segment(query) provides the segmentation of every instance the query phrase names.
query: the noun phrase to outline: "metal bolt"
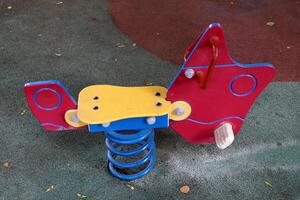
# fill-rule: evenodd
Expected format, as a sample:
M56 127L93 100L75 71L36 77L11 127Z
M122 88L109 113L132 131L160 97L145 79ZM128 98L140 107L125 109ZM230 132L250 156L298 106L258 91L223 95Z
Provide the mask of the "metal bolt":
M156 119L155 117L148 117L147 119L146 117L146 121L148 125L153 125L154 123L155 125Z
M196 74L195 73L193 69L187 69L186 71L185 69L184 75L185 73L185 77L189 79L194 78L192 77Z
M184 114L185 113L183 108L176 108L175 110L175 114L178 116L180 116Z
M75 114L71 116L71 120L76 123L80 122L80 121L77 116L76 114Z
M106 123L102 124L103 128L104 126L105 128L110 126L110 123Z

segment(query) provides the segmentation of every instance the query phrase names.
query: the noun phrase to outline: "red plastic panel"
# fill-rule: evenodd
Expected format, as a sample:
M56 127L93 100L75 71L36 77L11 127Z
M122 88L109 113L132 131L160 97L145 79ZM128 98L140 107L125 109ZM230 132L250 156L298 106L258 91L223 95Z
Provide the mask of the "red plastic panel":
M184 138L191 142L197 143L200 142L214 142L214 129L224 122L228 122L232 124L234 129L234 134L238 134L247 113L257 97L273 78L275 75L275 70L273 66L267 63L243 65L231 59L228 52L225 41L223 31L219 24L212 24L201 36L198 40L187 53L187 59L170 85L166 99L172 102L179 101L184 101L190 104L192 108L192 112L188 119L176 122L171 122L171 127ZM202 78L207 75L207 71L212 59L212 49L210 41L212 37L218 37L218 55L215 61L216 65L212 70L211 75L207 83L207 87L203 90L200 86L198 74L202 74ZM190 79L186 77L184 73L188 69L193 69L195 73L194 77Z
M51 131L65 130L80 129L71 126L66 123L64 119L64 115L67 110L72 109L77 109L77 103L62 84L57 81L47 81L33 82L25 84L24 89L25 95L29 106L32 112L44 128L45 129Z

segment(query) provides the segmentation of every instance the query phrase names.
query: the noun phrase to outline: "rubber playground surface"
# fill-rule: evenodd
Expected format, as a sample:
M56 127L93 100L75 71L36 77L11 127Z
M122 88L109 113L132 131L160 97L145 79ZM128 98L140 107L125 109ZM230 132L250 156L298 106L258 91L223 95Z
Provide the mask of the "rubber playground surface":
M190 1L168 0L164 1L152 0L137 0L123 1L119 0L63 1L8 1L0 0L0 164L0 200L25 199L273 199L300 199L300 83L299 55L300 51L300 2L279 0L218 1L214 0ZM270 62L277 68L277 76L256 101L248 115L239 135L230 147L222 151L213 144L190 144L170 129L157 129L155 137L157 162L155 168L144 178L129 182L119 181L108 173L106 164L106 149L103 135L94 135L85 131L45 132L30 112L23 94L23 86L26 82L55 79L65 84L75 98L81 89L91 84L108 84L128 86L135 86L149 84L167 86L183 61L183 55L190 42L211 23L216 21L222 24L229 49L233 58L243 63ZM180 193L179 188L187 184L191 188L188 194Z

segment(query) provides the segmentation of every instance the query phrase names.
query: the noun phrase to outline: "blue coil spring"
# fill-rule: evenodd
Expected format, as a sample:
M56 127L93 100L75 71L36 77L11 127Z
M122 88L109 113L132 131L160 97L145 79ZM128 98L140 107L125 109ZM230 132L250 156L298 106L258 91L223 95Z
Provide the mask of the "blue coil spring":
M154 166L156 161L155 152L154 129L141 129L143 130L131 131L134 133L128 134L123 133L115 131L106 131L106 144L107 148L108 168L111 173L116 177L122 180L132 180L140 178L149 173ZM117 160L121 157L122 161ZM125 158L126 162L123 161ZM124 150L124 146L126 147ZM127 172L131 171L131 173Z

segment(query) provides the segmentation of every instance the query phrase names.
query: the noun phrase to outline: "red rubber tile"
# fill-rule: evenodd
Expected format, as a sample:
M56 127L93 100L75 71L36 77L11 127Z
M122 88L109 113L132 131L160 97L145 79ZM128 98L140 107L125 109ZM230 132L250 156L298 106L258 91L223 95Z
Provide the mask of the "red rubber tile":
M300 81L300 75L299 59L300 51L300 1L272 0L256 0L228 1L204 0L200 1L194 0L187 1L177 0L130 0L126 1L118 0L110 0L109 6L110 13L114 22L118 28L132 39L137 45L146 49L161 58L175 63L181 65L183 61L183 55L185 50L195 37L203 31L212 22L220 22L225 30L225 35L232 57L236 60L243 63L253 63L267 61L273 64L277 69L276 81ZM276 23L274 26L267 26L266 23L271 21Z

